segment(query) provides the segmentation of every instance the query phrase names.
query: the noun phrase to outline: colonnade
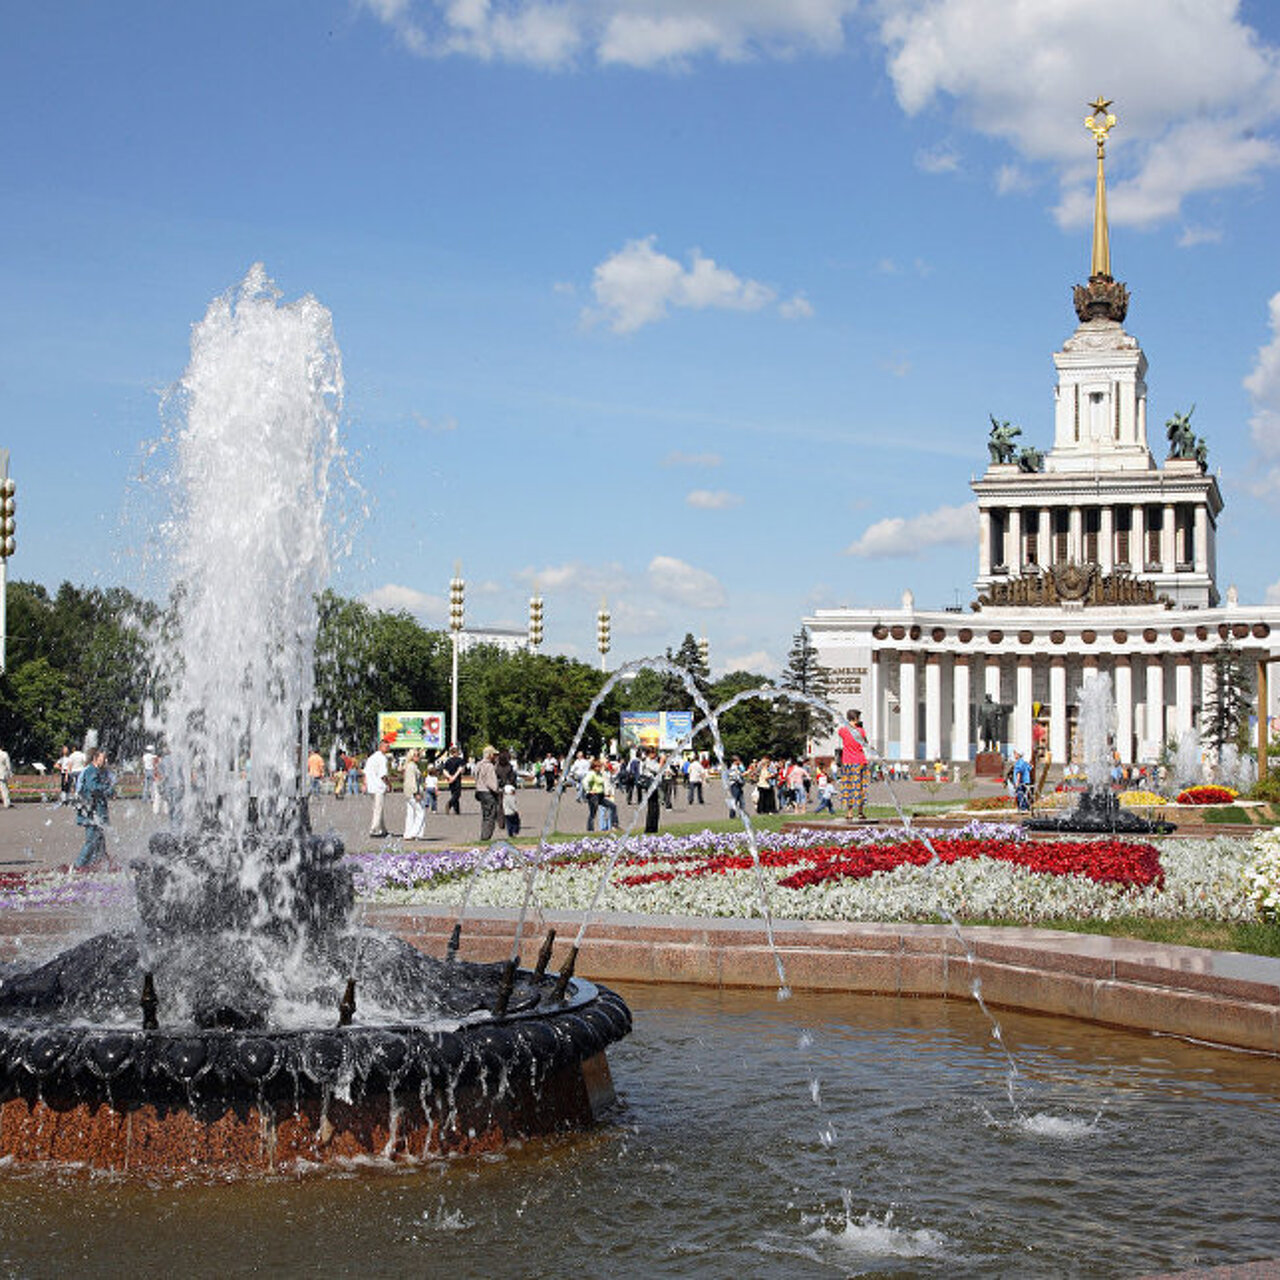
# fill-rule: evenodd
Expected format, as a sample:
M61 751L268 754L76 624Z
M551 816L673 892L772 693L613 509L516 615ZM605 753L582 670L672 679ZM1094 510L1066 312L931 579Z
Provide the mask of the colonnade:
M1082 684L1103 671L1111 676L1116 713L1116 747L1125 764L1155 757L1167 736L1178 737L1193 728L1212 688L1213 668L1207 654L967 654L942 651L877 649L872 655L869 705L864 708L875 747L885 758L968 761L979 747L977 709L986 694L995 703L1011 707L1001 745L1030 755L1036 702L1048 723L1048 745L1054 761L1070 760L1072 718Z
M1201 575L1210 572L1210 526L1208 510L1203 502L1136 503L1056 506L1034 504L984 507L980 512L980 561L983 574L1005 572L1016 576L1028 568L1062 562L1097 563L1105 574L1122 567L1136 573L1192 571Z

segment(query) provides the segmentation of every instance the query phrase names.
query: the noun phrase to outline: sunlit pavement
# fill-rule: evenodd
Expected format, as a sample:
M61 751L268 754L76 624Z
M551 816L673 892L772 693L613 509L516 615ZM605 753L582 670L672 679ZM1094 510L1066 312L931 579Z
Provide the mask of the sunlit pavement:
M0 871L61 867L71 862L81 846L84 832L75 823L74 810L51 803L21 802L0 813ZM310 800L311 822L315 832L336 831L351 852L403 845L405 803L402 795L391 794L386 805L387 838L377 839L368 835L373 800L366 796L337 798L326 794ZM109 846L113 859L122 863L142 852L151 833L165 826L165 819L152 813L150 805L137 800L112 801ZM443 799L438 813L428 814L426 840L409 842L415 848L454 847L479 841L480 812L471 790L464 790L461 816L446 814ZM661 809L661 826L723 821L730 815L718 780L704 785L705 804L687 804L684 787L677 788L672 809ZM905 806L940 801L962 802L969 794L997 794L1001 788L991 785L897 783L892 790ZM546 821L552 798L544 789L523 787L518 795L523 837L539 835ZM576 800L572 789L565 789L555 826L559 833L580 834L586 832L587 805ZM873 783L868 796L871 805L889 805L892 800L888 786ZM638 812L618 794L621 825L626 828ZM642 813L635 827L643 829Z

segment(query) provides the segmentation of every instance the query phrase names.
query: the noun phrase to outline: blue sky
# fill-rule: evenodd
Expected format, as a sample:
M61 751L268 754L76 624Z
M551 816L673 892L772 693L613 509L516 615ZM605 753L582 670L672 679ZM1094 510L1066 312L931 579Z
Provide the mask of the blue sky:
M709 637L713 667L777 671L802 616L818 606L894 604L908 586L922 607L969 603L977 563L968 480L985 466L989 412L1021 424L1026 443L1050 445L1054 352L1075 326L1069 290L1088 275L1093 156L1085 103L1104 91L1120 120L1108 146L1113 269L1134 295L1127 324L1148 355L1152 446L1162 453L1164 419L1192 405L1228 498L1219 536L1219 575L1247 600L1280 599L1280 559L1272 550L1280 488L1280 10L1266 2L935 0L225 0L215 5L60 3L6 6L0 52L4 180L0 187L0 407L20 504L12 577L140 586L152 507L136 481L161 430L159 394L185 370L191 326L259 260L288 299L313 292L332 312L346 372L345 438L362 518L334 586L441 626L455 560L468 582L468 623L523 627L534 581L546 601L546 649L594 659L594 614L605 598L613 614L613 663L675 647L687 631Z

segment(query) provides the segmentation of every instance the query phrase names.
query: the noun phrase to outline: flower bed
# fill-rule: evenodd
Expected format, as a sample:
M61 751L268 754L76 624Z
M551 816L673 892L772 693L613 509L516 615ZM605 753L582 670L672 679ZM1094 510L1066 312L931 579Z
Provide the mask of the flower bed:
M1246 840L1228 839L1163 841L1157 855L1155 845L1111 840L1031 841L1015 826L975 822L961 831L854 832L814 842L812 832L773 833L760 838L761 860L770 911L778 918L893 921L933 920L950 912L962 918L998 917L1031 923L1053 918L1104 919L1126 916L1244 921L1256 916L1242 873L1254 850ZM611 839L582 840L538 850L484 850L485 867L468 886L463 881L471 854L369 855L355 859L359 892L378 901L460 903L466 891L471 904L515 908L524 902L527 869L538 868L534 899L543 910L589 909L598 890L600 910L696 916L754 917L760 915L760 885L744 836L703 834L628 839L603 886L604 855L617 847ZM939 860L922 854L921 835L929 835Z
M1233 788L1207 784L1187 788L1177 794L1176 803L1186 805L1207 805L1228 804L1235 800L1239 793Z
M1262 919L1272 922L1280 922L1280 830L1274 829L1255 836L1251 842L1254 854L1243 873L1244 887Z
M1154 807L1163 806L1168 803L1167 799L1157 793L1147 790L1127 790L1119 793L1119 802L1122 807L1130 808L1139 807Z

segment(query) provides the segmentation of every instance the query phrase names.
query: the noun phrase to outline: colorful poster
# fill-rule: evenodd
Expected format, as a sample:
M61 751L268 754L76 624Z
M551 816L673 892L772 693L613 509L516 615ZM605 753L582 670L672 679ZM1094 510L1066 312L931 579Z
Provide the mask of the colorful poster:
M627 752L634 748L656 747L660 750L670 750L686 744L693 727L693 713L689 711L628 711L621 713L620 733L619 737L621 750Z
M381 712L378 716L378 728L379 740L388 743L391 751L406 751L414 748L436 751L443 750L446 744L445 731L445 714L441 712Z

